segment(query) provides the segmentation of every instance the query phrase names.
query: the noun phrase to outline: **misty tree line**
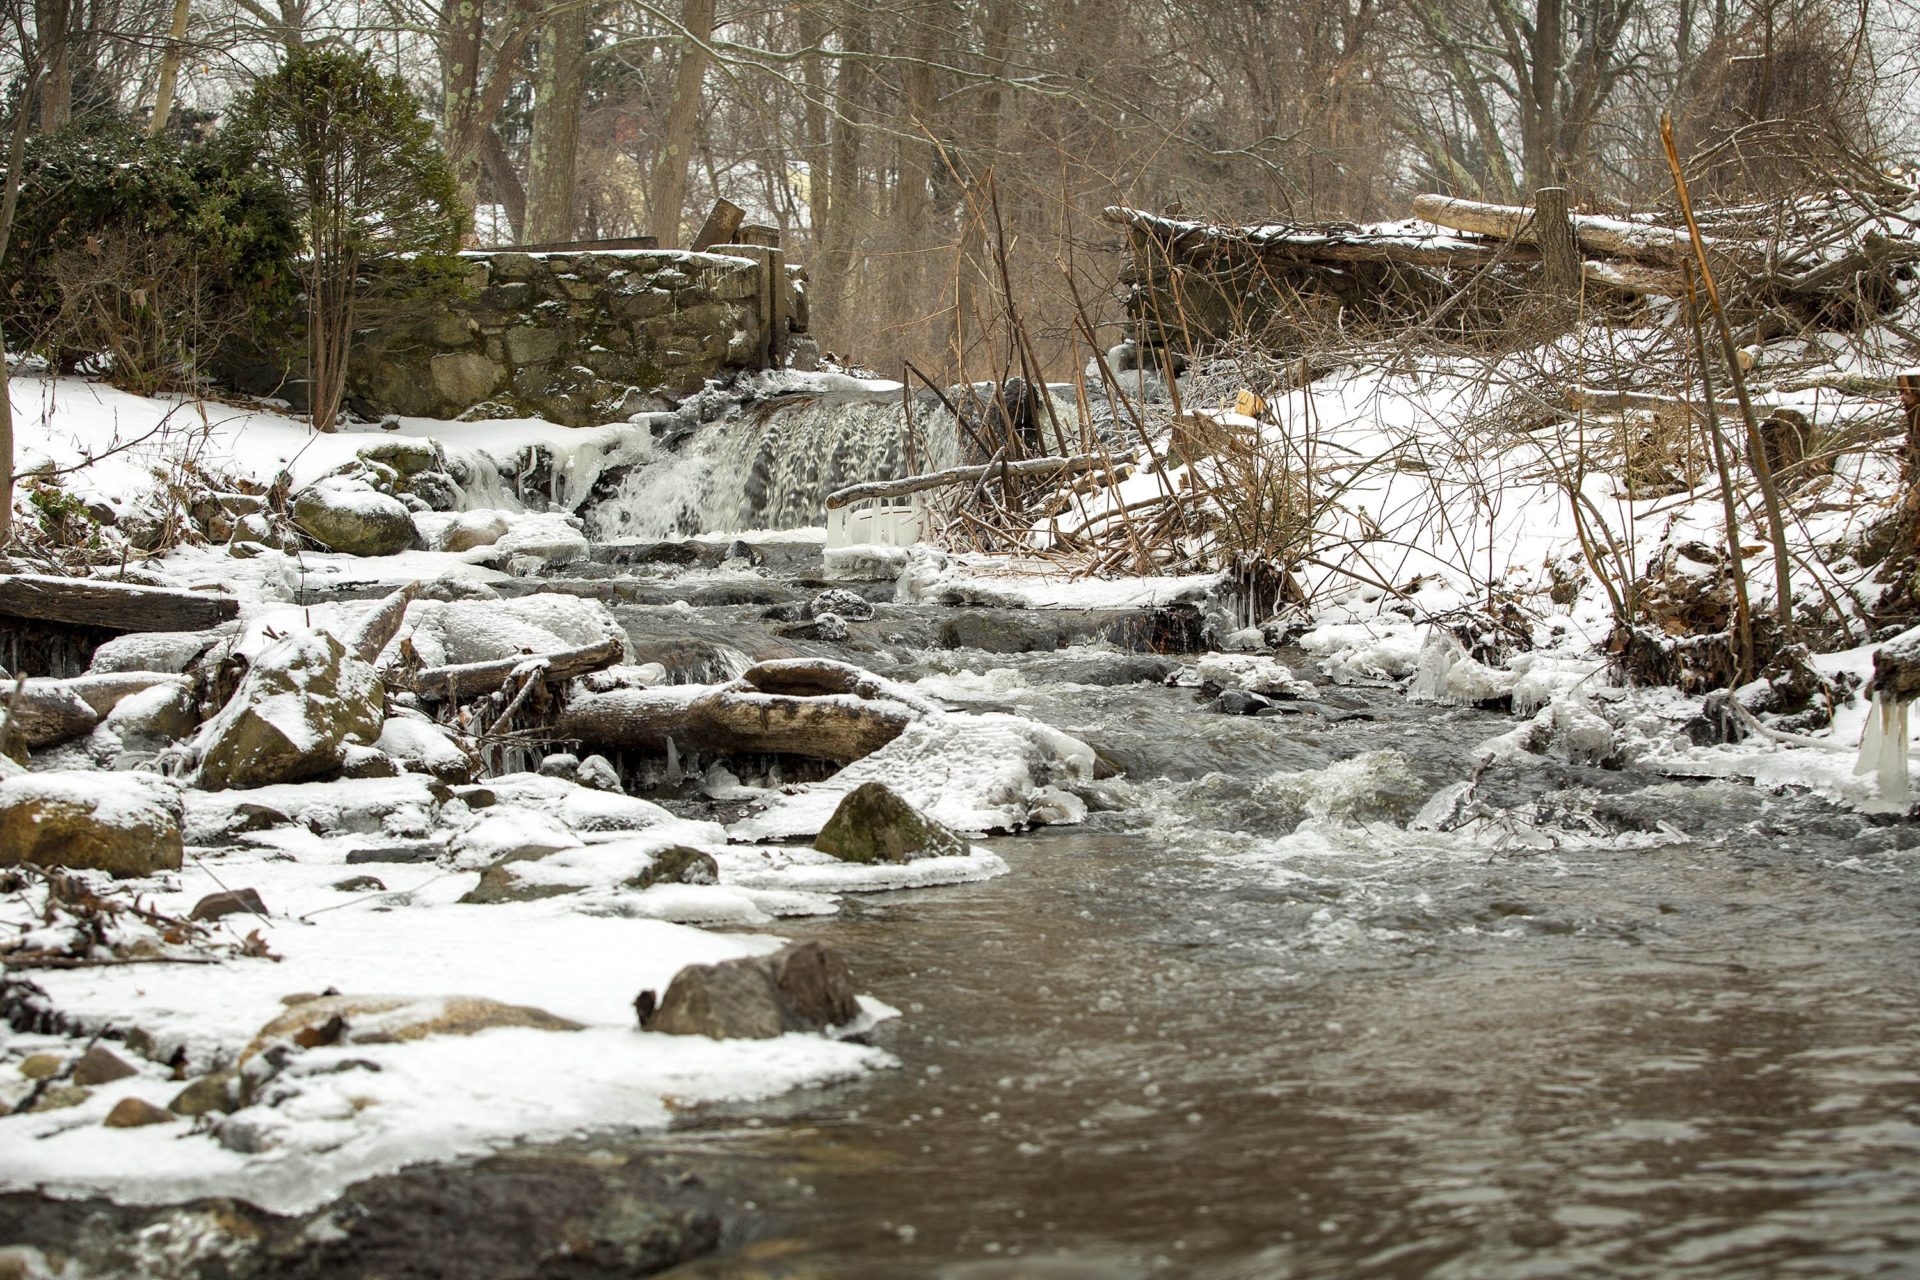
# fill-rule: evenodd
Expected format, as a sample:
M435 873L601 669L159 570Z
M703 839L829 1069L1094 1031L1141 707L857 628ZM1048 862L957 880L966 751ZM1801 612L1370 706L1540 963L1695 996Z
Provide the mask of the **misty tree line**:
M810 265L816 326L825 345L897 373L902 358L940 369L979 337L1008 275L1037 334L1064 334L1074 296L1096 307L1117 264L1098 210L1116 202L1240 220L1401 217L1417 190L1523 202L1539 186L1566 185L1588 207L1628 208L1660 201L1670 188L1656 131L1661 112L1673 114L1699 198L1735 200L1844 185L1906 163L1914 149L1904 98L1913 87L1920 28L1903 0L1038 0L805 1L771 6L728 0L353 0L13 0L8 116L18 115L22 67L42 68L28 123L42 133L101 114L190 132L294 47L335 42L368 51L420 93L465 199L505 215L491 239L527 243L648 234L680 246L714 197L727 197L779 228L792 259Z

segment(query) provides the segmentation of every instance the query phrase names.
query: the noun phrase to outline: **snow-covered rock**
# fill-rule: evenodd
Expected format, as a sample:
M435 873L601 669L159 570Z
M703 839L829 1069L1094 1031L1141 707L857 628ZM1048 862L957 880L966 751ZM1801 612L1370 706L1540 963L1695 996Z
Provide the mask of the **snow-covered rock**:
M359 556L388 556L408 549L419 539L408 507L396 498L381 493L353 474L325 476L300 490L293 498L291 510L295 524L331 550Z
M183 856L181 829L182 803L177 787L157 775L51 771L0 778L0 865L33 864L105 871L119 878L181 868Z
M379 736L383 721L384 690L372 667L349 654L339 640L324 630L302 630L275 642L256 656L240 686L226 705L197 735L191 747L198 758L196 781L203 789L245 788L315 778L340 767L348 743L369 744Z

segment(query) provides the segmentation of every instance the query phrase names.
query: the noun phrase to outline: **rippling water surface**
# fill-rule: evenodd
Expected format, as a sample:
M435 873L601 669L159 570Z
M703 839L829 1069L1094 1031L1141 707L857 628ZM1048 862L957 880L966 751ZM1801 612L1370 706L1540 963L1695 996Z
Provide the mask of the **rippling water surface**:
M754 1166L741 1232L784 1240L752 1274L867 1276L1920 1276L1920 838L1804 799L1533 760L1488 775L1481 821L1456 832L1408 829L1425 798L1469 772L1477 744L1511 723L1483 713L1408 706L1392 693L1339 694L1317 715L1245 720L1201 713L1188 690L1077 685L1086 661L1049 656L983 659L928 686L973 705L1019 710L1083 734L1128 769L1115 808L1080 827L994 841L1013 873L994 882L855 901L836 919L782 922L780 933L828 940L848 952L861 986L904 1011L876 1034L904 1065L857 1084L698 1119L673 1138Z

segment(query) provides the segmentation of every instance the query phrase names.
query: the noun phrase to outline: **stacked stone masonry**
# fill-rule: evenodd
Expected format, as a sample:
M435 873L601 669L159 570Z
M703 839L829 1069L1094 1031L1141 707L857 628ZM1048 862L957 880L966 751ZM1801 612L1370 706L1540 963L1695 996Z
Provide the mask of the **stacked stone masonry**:
M462 255L470 266L461 295L357 333L350 359L349 402L361 413L475 418L531 414L568 425L587 426L626 418L656 392L689 393L720 374L771 367L781 362L790 334L806 331L804 273L786 266L778 248L728 244L708 253L653 250L554 252L479 251Z

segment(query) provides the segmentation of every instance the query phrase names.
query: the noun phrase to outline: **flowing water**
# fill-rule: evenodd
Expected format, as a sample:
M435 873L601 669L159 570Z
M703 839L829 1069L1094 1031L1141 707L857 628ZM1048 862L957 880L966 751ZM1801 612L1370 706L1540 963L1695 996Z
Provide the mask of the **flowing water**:
M1111 808L1083 825L993 841L1012 873L987 883L852 900L837 917L780 922L780 934L828 941L848 953L860 986L903 1011L874 1035L902 1066L857 1083L692 1119L668 1141L734 1167L733 1239L762 1244L696 1275L951 1276L1915 1276L1920 1263L1920 837L1804 799L1540 760L1496 768L1481 785L1487 815L1467 831L1420 830L1426 797L1471 771L1477 743L1512 724L1486 712L1407 705L1396 693L1339 691L1312 713L1246 720L1204 711L1191 690L1086 683L1122 655L913 655L894 650L895 674L942 669L925 687L961 704L1019 711L1082 734L1127 770Z

